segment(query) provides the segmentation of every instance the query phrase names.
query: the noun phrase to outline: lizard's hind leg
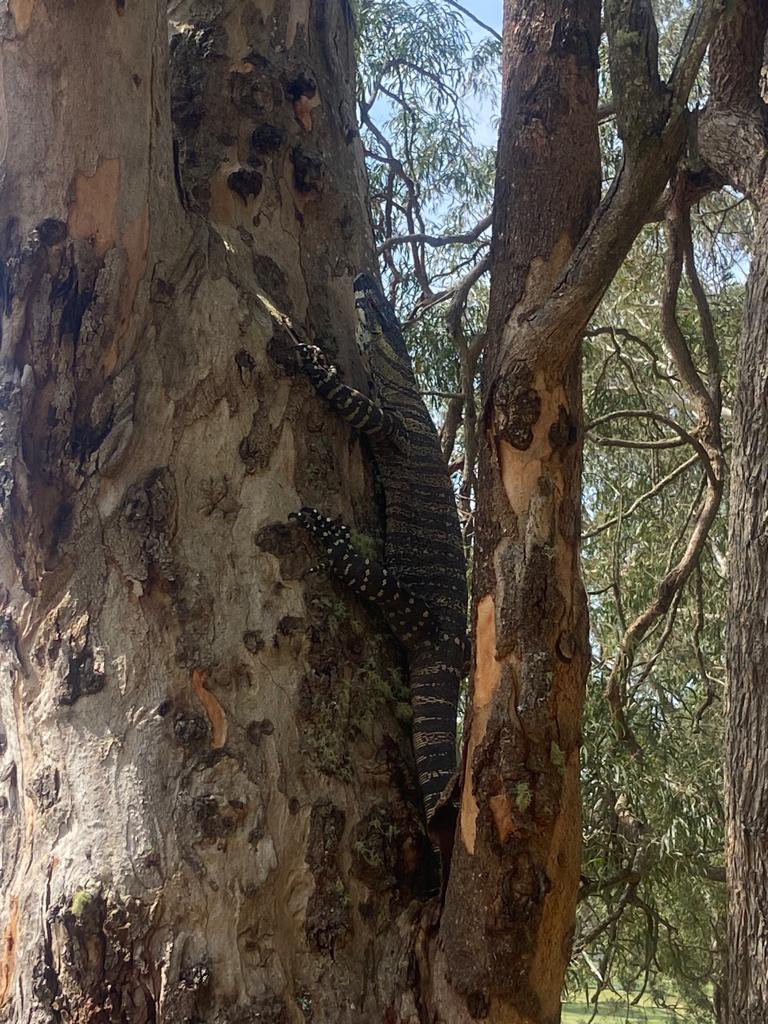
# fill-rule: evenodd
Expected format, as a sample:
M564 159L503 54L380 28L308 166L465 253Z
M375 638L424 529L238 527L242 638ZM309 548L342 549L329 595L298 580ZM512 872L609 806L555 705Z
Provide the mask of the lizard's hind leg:
M375 605L380 609L396 638L406 645L417 639L435 634L436 626L426 603L399 584L395 576L375 561L361 553L353 544L349 528L329 518L314 508L304 508L292 515L321 545L333 572L352 592Z

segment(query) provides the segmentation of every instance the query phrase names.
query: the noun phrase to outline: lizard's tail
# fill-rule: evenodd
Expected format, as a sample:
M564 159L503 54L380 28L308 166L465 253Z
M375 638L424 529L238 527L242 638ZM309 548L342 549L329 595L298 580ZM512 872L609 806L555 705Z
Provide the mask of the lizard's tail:
M456 752L456 712L460 682L463 669L463 651L449 638L416 645L410 664L411 699L413 710L413 740L417 771L428 824L432 819L441 797L454 784L457 765Z

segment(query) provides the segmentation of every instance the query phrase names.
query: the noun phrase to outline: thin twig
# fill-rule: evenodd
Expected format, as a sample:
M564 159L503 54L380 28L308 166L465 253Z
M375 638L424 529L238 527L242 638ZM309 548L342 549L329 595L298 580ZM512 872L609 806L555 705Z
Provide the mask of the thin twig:
M502 37L500 33L490 26L485 23L455 0L445 0L445 2L462 13L466 17L468 18L500 42L502 42Z
M684 183L679 177L675 184L674 195L666 221L668 246L662 302L662 327L665 345L689 391L698 419L697 436L686 431L671 419L646 410L638 412L626 411L625 415L647 415L687 438L700 456L706 475L705 493L685 548L674 567L672 561L676 544L671 549L667 572L660 582L655 598L625 631L606 686L606 696L619 738L637 755L641 752L626 718L625 696L626 680L632 668L637 649L654 625L666 614L696 567L720 505L723 490L724 460L717 407L694 364L690 350L677 320L677 307L684 255L680 225L686 222L682 207L685 201ZM609 414L594 423L605 422L618 414Z
M644 450L666 450L684 446L687 442L681 437L652 440L630 439L597 435L593 436L588 436L590 441L602 447L615 447Z
M623 418L645 418L667 426L678 434L682 439L696 450L702 462L705 471L712 482L716 483L717 481L709 454L697 437L688 431L677 422L668 417L648 409L628 409L624 410L618 410L604 415L591 422L585 429L587 432L604 423Z

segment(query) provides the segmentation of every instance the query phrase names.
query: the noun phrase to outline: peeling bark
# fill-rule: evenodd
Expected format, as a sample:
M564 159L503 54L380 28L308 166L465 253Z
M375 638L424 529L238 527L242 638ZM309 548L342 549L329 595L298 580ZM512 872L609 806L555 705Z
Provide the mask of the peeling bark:
M585 606L577 558L581 418L578 363L572 355L564 373L552 368L534 347L517 344L516 323L549 296L589 221L599 197L600 161L597 137L597 55L599 4L556 5L544 16L527 3L506 5L505 88L496 200L495 249L487 366L498 366L502 352L516 352L504 371L483 381L488 403L481 447L475 574L475 667L460 826L442 930L449 974L474 1017L497 1021L558 1021L563 977L569 956L579 870L580 828L578 792L580 705L588 658Z

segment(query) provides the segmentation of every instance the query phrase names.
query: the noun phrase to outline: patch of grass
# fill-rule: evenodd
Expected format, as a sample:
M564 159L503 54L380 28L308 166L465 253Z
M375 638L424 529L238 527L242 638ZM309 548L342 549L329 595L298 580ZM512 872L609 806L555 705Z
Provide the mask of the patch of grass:
M597 1014L594 1019L596 1024L623 1024L627 1022L643 1024L670 1024L684 1020L681 1015L651 1005L627 1006L626 1002L605 999L600 1001ZM562 1012L562 1024L588 1024L594 1010L593 1006L583 1003L565 1003Z

